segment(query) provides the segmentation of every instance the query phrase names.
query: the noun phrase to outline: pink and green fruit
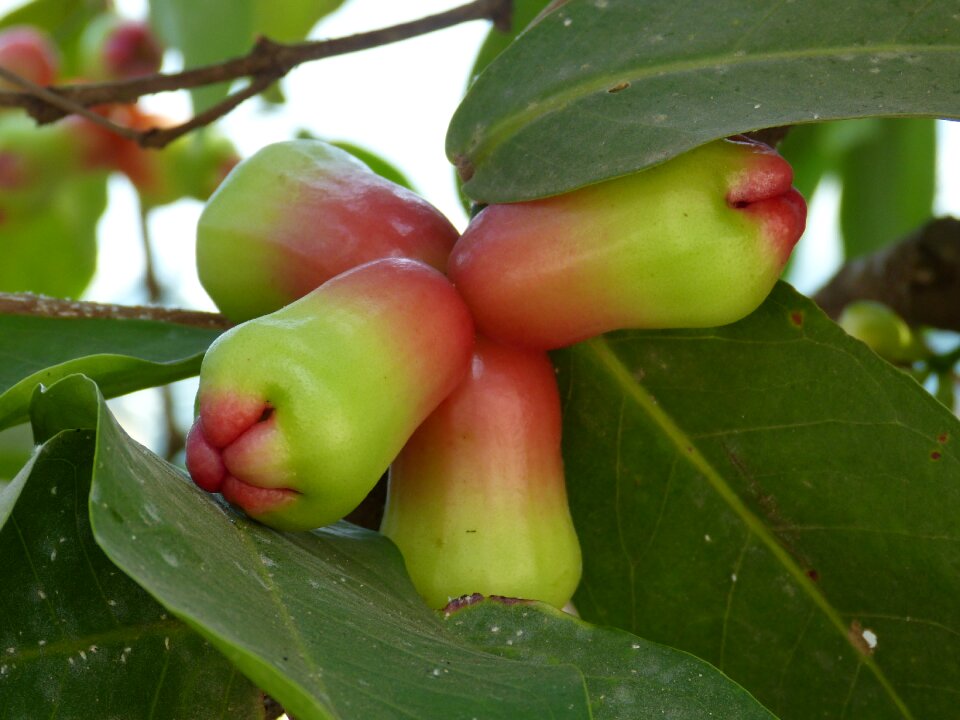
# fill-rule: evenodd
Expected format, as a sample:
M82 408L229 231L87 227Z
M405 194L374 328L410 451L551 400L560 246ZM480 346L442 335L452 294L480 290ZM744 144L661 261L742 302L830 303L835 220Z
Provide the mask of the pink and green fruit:
M332 523L353 510L373 487L416 428L453 389L468 369L475 336L469 312L451 284L435 269L410 259L385 259L366 264L335 277L300 300L272 314L241 324L221 336L209 349L202 364L198 397L199 415L187 440L187 466L198 487L219 493L253 517L281 529L308 529Z
M32 119L23 113L0 113L0 210L6 218L31 216L45 209L67 179L80 171L83 164L82 139L72 131L72 123L64 121L38 127Z
M752 312L767 297L804 228L807 206L792 185L792 171L788 163L767 145L740 138L713 142L647 170L542 200L489 206L473 219L449 258L449 274L473 312L479 331L506 344L541 349L557 348L618 328L708 327L730 323Z
M159 72L163 57L163 47L147 23L126 19L112 13L104 13L87 26L80 40L81 72L87 80L104 81L129 79Z
M297 140L269 145L237 165L207 203L197 228L197 262L200 281L222 312L236 322L272 312L313 290L326 280L360 264L384 257L405 257L417 259L443 271L458 232L440 212L417 195L376 175L349 153L319 140Z
M923 341L895 311L880 302L861 300L847 304L838 320L838 324L850 335L862 341L879 355L892 363L911 363L929 356L930 352Z
M451 598L474 593L540 600L561 608L568 602L581 578L581 553L567 504L560 444L561 427L560 404L553 366L544 353L505 347L479 337L470 372L451 395L423 423L391 466L387 503L381 531L399 546L414 585L430 606L441 609Z
M56 80L59 69L59 55L53 41L44 31L28 26L16 26L0 31L0 66L38 85L45 86L52 84ZM22 91L21 87L0 77L0 90Z

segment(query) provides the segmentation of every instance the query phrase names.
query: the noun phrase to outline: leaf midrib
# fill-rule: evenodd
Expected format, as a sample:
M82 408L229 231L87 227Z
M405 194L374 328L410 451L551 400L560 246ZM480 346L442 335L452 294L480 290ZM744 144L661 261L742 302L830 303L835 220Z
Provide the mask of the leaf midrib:
M557 111L580 98L604 91L617 84L627 81L634 83L653 78L715 69L719 67L734 67L765 62L810 59L848 58L882 54L909 55L930 55L960 53L960 44L930 45L900 45L879 44L866 46L848 46L756 53L738 51L688 60L680 60L652 65L644 65L641 58L637 59L638 66L630 70L614 73L606 73L564 86L563 90L529 104L522 110L491 126L473 148L464 153L475 167L491 155L494 149L537 119ZM949 114L935 117L960 118L960 114Z
M630 399L653 420L681 456L696 469L744 524L750 533L760 540L829 621L843 639L849 643L848 628L840 614L807 576L803 569L797 564L759 517L751 511L718 471L696 447L693 440L682 430L626 368L603 336L580 344L584 352L592 353L614 381L623 389L625 397ZM866 664L904 718L914 720L914 716L872 656L865 655L854 646L861 663Z

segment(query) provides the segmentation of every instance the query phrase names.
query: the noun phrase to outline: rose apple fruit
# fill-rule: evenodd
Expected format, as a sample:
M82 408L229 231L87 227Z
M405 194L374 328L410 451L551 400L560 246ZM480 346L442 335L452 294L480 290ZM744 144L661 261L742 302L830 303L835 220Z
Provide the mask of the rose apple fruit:
M930 352L920 336L914 333L904 319L889 307L879 302L867 300L858 300L846 305L837 322L848 334L862 341L880 356L892 363L909 364L929 356Z
M569 601L581 577L581 553L567 504L560 444L561 429L560 404L553 367L545 353L505 347L479 337L469 374L417 430L391 466L387 503L381 531L399 546L414 585L430 606L440 609L452 598L474 593L536 599L561 608Z
M442 270L459 233L439 211L414 193L376 175L347 152L319 140L296 140L267 146L237 165L207 203L197 227L197 260L199 279L221 311L236 322L274 311L313 290L328 279L359 264L386 257L413 257Z
M0 66L38 85L45 86L52 84L56 80L59 69L59 55L55 45L50 37L40 29L29 26L16 26L0 31ZM22 87L0 78L0 90L23 91Z
M542 200L487 206L472 220L450 256L448 273L471 308L479 331L506 344L551 350L618 328L708 327L730 323L752 312L767 297L805 226L805 201L791 186L792 171L788 163L767 145L740 138L710 143L653 168Z
M440 272L413 259L386 259L365 264L334 278L300 300L276 312L232 328L213 343L202 362L198 397L199 415L187 440L187 467L199 487L218 493L263 523L284 529L308 529L332 523L353 510L373 487L415 429L457 384L468 368L474 342L472 319L453 287Z
M147 23L124 18L112 13L104 13L89 23L80 39L81 72L87 79L97 81L123 80L156 73L162 65L163 47Z

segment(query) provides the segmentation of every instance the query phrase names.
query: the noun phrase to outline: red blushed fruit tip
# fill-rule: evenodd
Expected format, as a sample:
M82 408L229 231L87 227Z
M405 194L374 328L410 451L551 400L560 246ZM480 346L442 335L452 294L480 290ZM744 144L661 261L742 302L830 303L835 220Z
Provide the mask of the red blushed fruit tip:
M740 208L785 194L791 189L793 178L793 169L787 161L768 146L755 142L752 155L746 161L746 165L727 195L727 201L730 206Z
M295 500L300 495L295 490L280 488L262 488L244 482L228 474L222 483L221 492L224 498L229 502L239 507L249 514L255 516L278 510Z
M807 208L803 196L792 187L789 191L777 197L750 204L745 211L759 218L762 224L764 234L771 243L779 258L781 265L785 265L793 249L805 230Z
M225 448L255 424L261 421L270 408L268 404L260 398L240 395L228 392L208 392L201 397L199 422L209 443L216 448Z
M781 263L785 264L793 248L801 236L805 228L807 210L805 200L796 189L792 187L793 171L789 163L772 149L760 143L749 143L755 146L754 154L749 158L743 171L727 195L727 204L732 208L749 213L759 219L762 224L764 233L775 249Z
M192 427L186 438L186 466L193 480L197 486L206 491L212 493L220 491L226 472L219 450L209 444L198 419Z

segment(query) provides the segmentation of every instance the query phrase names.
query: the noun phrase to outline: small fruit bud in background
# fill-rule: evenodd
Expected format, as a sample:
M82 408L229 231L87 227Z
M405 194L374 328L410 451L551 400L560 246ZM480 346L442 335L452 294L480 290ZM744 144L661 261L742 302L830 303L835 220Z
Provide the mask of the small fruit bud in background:
M414 430L455 387L467 370L473 346L473 327L469 312L448 280L438 271L412 259L386 259L365 264L332 279L302 299L274 313L237 326L218 338L205 355L200 375L199 416L187 439L187 466L199 487L219 493L257 519L281 529L309 529L337 521L356 507L377 482Z
M312 290L330 278L360 264L384 257L411 257L444 271L449 253L459 233L439 211L416 194L377 175L348 153L319 140L297 140L269 145L237 165L209 201L200 218L197 231L197 259L200 281L221 311L236 322L272 312Z
M112 13L105 13L89 24L80 39L81 72L86 79L96 81L122 80L157 73L162 65L163 47L147 23L122 18Z
M544 353L507 348L479 337L470 372L453 392L418 429L391 466L387 504L381 531L400 547L413 583L429 605L441 609L450 599L472 593L536 599L562 608L573 594L581 574L581 553L567 504L560 444L560 404L553 366Z
M52 40L44 31L28 26L17 26L0 31L0 66L38 85L45 86L55 83L59 68L59 54ZM22 91L21 87L0 78L0 90Z
M897 313L882 303L866 300L860 300L850 303L845 307L838 320L838 324L850 335L862 341L883 358L894 364L908 364L929 356L930 352L922 340Z
M449 274L471 308L480 332L507 344L538 349L561 347L614 329L631 328L707 327L730 323L752 312L767 297L805 226L805 200L791 187L792 171L788 163L766 145L744 139L716 141L647 170L542 200L488 206L472 220L450 257Z

